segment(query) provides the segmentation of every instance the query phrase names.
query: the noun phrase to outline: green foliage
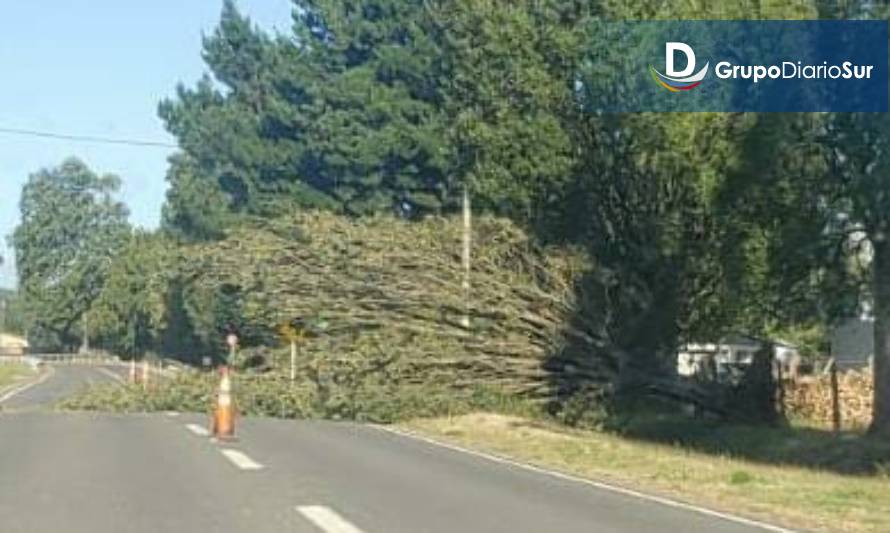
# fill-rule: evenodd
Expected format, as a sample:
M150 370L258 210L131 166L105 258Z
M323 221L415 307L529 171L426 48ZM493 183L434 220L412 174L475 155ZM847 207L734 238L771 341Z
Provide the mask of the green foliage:
M611 359L596 343L602 331L595 315L568 327L578 305L574 291L577 281L593 269L575 250L539 250L524 232L504 219L483 218L476 221L474 239L476 243L469 310L461 289L462 271L459 251L462 229L460 221L452 218L430 218L415 223L384 216L359 220L318 212L263 222L231 232L226 240L186 248L180 276L185 280L184 305L200 341L220 352L224 332L234 326L246 347L279 345L280 325L297 320L324 324L305 348L305 355L335 361L341 356L368 365L380 364L396 373L392 380L433 380L440 384L454 384L457 373L462 375L460 383L469 386L494 380L515 393L546 392L559 387L563 367L571 362L602 381L612 372L599 356ZM460 325L466 312L470 312L472 332ZM541 366L548 358L556 370L551 374L542 371ZM567 345L577 345L576 351L570 354Z
M390 423L417 418L465 414L480 410L541 417L542 413L539 407L527 401L486 388L479 388L466 395L460 395L447 388L391 387L363 386L360 391L348 390L345 384L338 385L337 391L326 390L303 378L293 384L281 374L236 373L234 380L236 407L241 415L299 419L320 418L338 420L352 420L376 423ZM209 413L212 408L218 379L215 373L188 372L147 390L140 386L103 386L86 389L62 401L59 407L65 410L134 413L175 411L180 412Z
M769 330L770 338L779 339L798 347L799 352L802 356L811 358L822 357L831 352L829 335L830 325L823 322L816 321L809 324L802 323L791 326L779 327Z
M158 389L146 390L141 386L122 386L115 384L84 389L59 403L61 408L71 410L121 412L127 413L175 411L200 413L211 411L215 381L213 375L207 374L188 373L169 381L162 381Z
M91 330L97 344L116 353L132 356L141 355L150 350L160 351L163 346L163 336L170 326L169 296L177 257L177 249L161 236L137 231L116 255L98 297L93 303L89 313Z
M21 335L25 333L26 328L23 304L22 300L15 291L0 289L0 332L12 333Z
M171 157L168 172L169 187L166 201L162 209L162 220L167 232L179 238L201 240L217 238L223 235L223 230L229 223L231 216L228 198L215 182L207 178L207 174L203 172L198 164L188 156L180 154Z
M290 417L319 416L349 419L388 421L414 416L462 412L474 406L508 409L512 402L550 401L557 411L562 391L583 376L591 393L609 381L612 370L611 356L597 343L600 329L594 319L566 327L574 312L576 279L592 268L576 252L538 249L520 229L503 219L480 218L475 225L475 252L471 306L472 331L460 325L466 309L461 288L461 262L456 252L462 236L459 220L431 218L413 223L392 217L350 218L320 212L261 222L229 232L226 240L181 246L158 236L137 234L118 256L91 315L102 345L131 355L154 349L170 354L170 346L161 347L170 327L185 323L190 329L178 339L193 343L190 354L223 354L225 332L236 329L247 351L235 360L246 371L241 376L245 412ZM126 410L165 409L179 401L193 409L197 384L181 383L154 399L120 395L86 395L84 401ZM282 369L288 368L289 350L271 353L268 347L279 346L281 325L298 321L309 325L310 336L301 345L296 385L284 379ZM172 319L169 294L179 294L180 317ZM269 375L253 376L253 367L272 371ZM179 353L189 353L188 346L179 346ZM609 399L602 393L592 403Z
M742 485L751 483L755 479L752 475L746 471L741 470L732 472L729 480L730 484L737 485Z
M113 198L120 185L119 177L111 175L98 176L79 160L69 159L56 168L42 170L30 176L23 189L20 206L22 218L11 239L16 254L17 266L28 331L37 341L55 346L73 346L78 336L74 329L100 292L116 250L126 239L130 230L127 220L127 208Z
M364 1L362 10L341 2L306 2L296 14L295 39L271 38L257 29L227 0L218 29L204 41L204 58L214 77L201 80L194 89L179 88L177 99L162 102L159 113L186 153L174 159L168 179L171 185L164 217L166 228L190 238L218 237L220 228L242 215L278 216L300 208L323 208L356 215L390 211L412 217L441 211L453 201L446 176L447 160L441 139L442 112L426 77L433 48L419 19L424 4L397 0Z
M577 175L564 197L573 221L586 216L586 222L576 229L595 257L615 273L612 339L635 355L642 367L653 367L655 355L661 354L670 362L680 341L717 339L726 329L739 328L762 333L780 311L781 293L768 293L776 287L767 261L775 261L773 242L760 231L763 212L753 213L748 208L763 198L752 198L748 187L762 178L759 168L752 164L747 148L762 138L758 117L752 114L710 113L639 114L587 118ZM694 2L600 2L597 12L605 19L714 19L799 18L811 16L815 11L807 2L778 3L758 2L700 4ZM579 70L586 91L608 91L615 87L600 87L591 61L579 61ZM603 49L590 47L583 53L602 61ZM771 298L778 304L764 312L761 301ZM738 234L744 228L754 228L742 238ZM781 320L800 320L800 316L782 316ZM783 212L770 212L768 216L777 219ZM599 26L592 23L587 31L596 32ZM597 34L587 37L595 44Z
M572 4L560 1L512 2L459 0L432 3L437 7L432 12L443 57L442 88L449 117L448 136L456 156L456 174L469 184L477 207L527 223L542 224L552 215L572 174L576 151L571 129L578 113L573 91L575 71L583 39L581 10Z
M218 28L205 41L204 58L213 75L162 104L159 112L186 152L172 160L165 226L177 235L192 239L221 238L226 228L243 223L246 216L275 217L311 207L357 216L391 211L406 219L454 210L457 186L469 185L476 210L508 216L546 241L579 244L613 272L609 337L649 367L657 354L670 358L679 340L719 336L724 329L743 328L759 333L778 322L804 320L811 310L802 303L781 318L779 289L798 290L801 299L823 293L784 275L791 288L774 283L778 230L765 234L757 214L745 209L744 183L754 179L744 161L759 131L757 116L738 114L637 115L608 117L584 115L578 83L595 87L595 76L583 72L595 18L802 18L817 13L809 2L753 2L705 7L686 3L441 0L433 2L386 0L299 1L291 40L262 34L227 1ZM233 292L219 313L238 309L240 296Z

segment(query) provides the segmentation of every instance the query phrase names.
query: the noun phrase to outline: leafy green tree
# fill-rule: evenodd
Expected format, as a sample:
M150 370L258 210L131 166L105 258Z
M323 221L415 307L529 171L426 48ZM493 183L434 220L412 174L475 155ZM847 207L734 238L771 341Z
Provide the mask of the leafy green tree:
M857 260L862 257L861 246L866 245L867 266L862 271L870 276L862 293L872 301L874 319L874 392L872 432L886 435L890 434L890 177L890 158L887 151L890 146L890 125L882 114L838 114L830 117L830 125L825 129L830 179L826 180L824 194L834 208L838 223L845 232L844 244L853 251L853 255ZM828 18L867 18L886 19L890 14L890 6L885 2L852 1L839 3L822 2L823 15Z
M12 333L21 335L25 333L25 325L22 307L22 302L15 291L0 289L0 332Z
M780 329L783 324L830 325L837 319L861 312L865 304L872 308L875 318L875 393L873 430L880 433L890 429L890 344L888 340L890 289L890 247L885 236L890 223L890 188L885 177L889 167L885 153L890 142L890 131L880 117L856 114L819 115L799 114L760 117L743 149L745 163L724 193L725 208L732 213L733 226L725 232L721 243L728 274L726 280L728 289L736 294L736 315L745 323Z
M748 320L772 321L772 327L789 323L830 325L833 321L871 307L875 318L875 387L872 431L883 433L890 431L890 297L890 247L887 236L890 225L890 186L886 178L890 165L886 156L890 140L890 131L883 116L870 114L793 114L761 117L743 149L745 164L729 190L734 196L735 225L723 240L725 250L755 245L762 257L757 268L738 268L729 279L741 290L740 307L747 310ZM886 4L856 1L839 3L818 2L819 14L826 18L885 18ZM742 262L743 253L735 255L737 265Z
M90 308L91 328L96 339L103 347L125 355L136 356L162 347L163 334L169 325L168 295L171 282L175 274L176 252L173 244L160 236L138 230L114 257L101 291Z
M613 338L647 368L652 368L655 354L662 354L671 362L679 341L713 339L734 326L762 333L767 324L742 321L748 307L736 305L738 295L728 288L733 268L745 280L764 268L765 252L754 240L741 243L746 251L727 262L726 237L748 214L727 208L727 188L756 176L744 167L744 144L754 130L758 118L750 114L687 113L641 114L587 116L580 131L580 155L575 181L567 187L564 202L572 220L588 220L572 229L566 223L564 233L572 232L589 245L594 256L614 271L614 294L610 297L614 319ZM682 2L654 2L642 0L630 2L598 2L594 11L606 20L675 19L801 18L816 12L804 2L783 3L753 2L706 5ZM595 64L608 59L606 49L590 49L579 67L581 104L588 93L615 89L598 85ZM591 24L590 32L598 31L598 24ZM595 43L597 35L591 34L588 41ZM743 248L728 247L733 254Z
M884 433L890 432L890 180L890 160L886 154L890 144L890 127L882 117L863 114L834 115L826 131L826 141L829 169L818 198L808 204L810 211L826 205L835 216L835 225L840 235L833 245L840 251L852 252L853 257L861 257L860 245L867 245L865 272L869 274L867 289L860 293L849 291L851 295L868 294L873 301L873 312L875 320L874 344L875 348L874 373L875 381L873 431ZM809 234L819 242L824 242L824 235Z
M719 203L724 220L720 253L725 272L725 290L736 295L734 311L740 322L759 330L774 328L781 324L829 323L837 318L854 312L859 303L862 273L853 262L850 237L856 227L837 200L838 192L828 176L831 170L831 149L825 142L824 132L830 121L826 116L810 114L761 115L741 147L743 163L724 186Z
M78 159L68 159L56 168L44 169L31 175L23 188L20 206L21 221L10 240L15 250L20 286L29 332L39 337L45 335L44 341L68 347L75 345L81 331L75 329L99 293L117 249L130 232L127 208L114 198L121 181L114 175L97 175Z

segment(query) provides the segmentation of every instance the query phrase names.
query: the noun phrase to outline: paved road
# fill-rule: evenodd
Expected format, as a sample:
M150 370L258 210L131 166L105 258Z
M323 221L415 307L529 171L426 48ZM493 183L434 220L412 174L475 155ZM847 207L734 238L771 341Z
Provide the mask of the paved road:
M50 374L38 385L28 389L3 402L0 406L7 411L36 410L50 409L57 401L83 389L94 385L114 382L113 376L124 376L122 367L104 366L70 365L61 365L56 367L48 367L45 371Z
M248 420L239 425L239 440L227 444L213 443L203 434L206 418L195 415L114 416L21 410L0 415L0 528L5 533L82 532L86 533L297 532L359 533L550 532L688 532L753 533L762 529L627 496L501 464L396 435L373 427L334 423ZM66 389L65 383L96 378L85 369L58 368L56 384L47 380L48 391Z

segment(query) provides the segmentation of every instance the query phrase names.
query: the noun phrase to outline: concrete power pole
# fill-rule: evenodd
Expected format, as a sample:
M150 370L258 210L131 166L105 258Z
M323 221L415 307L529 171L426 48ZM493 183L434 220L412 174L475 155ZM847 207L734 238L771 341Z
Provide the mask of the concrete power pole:
M462 321L463 327L469 331L471 324L471 268L472 228L472 214L469 190L466 183L463 188L463 252L462 256L463 262L463 281L462 285L464 294L465 314Z
M89 339L88 313L85 312L83 316L83 338L81 350L83 354L87 354L90 350Z

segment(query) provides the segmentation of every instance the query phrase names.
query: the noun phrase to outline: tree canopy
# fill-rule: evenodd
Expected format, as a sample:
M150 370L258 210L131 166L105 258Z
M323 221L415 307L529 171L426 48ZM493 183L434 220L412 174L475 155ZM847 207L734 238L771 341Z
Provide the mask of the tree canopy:
M74 329L101 290L116 251L130 231L127 208L114 198L121 180L115 175L98 175L77 159L68 159L58 167L41 170L31 175L23 188L20 206L21 220L11 239L16 255L16 264L20 281L20 289L31 334L50 345L73 345L81 335Z

